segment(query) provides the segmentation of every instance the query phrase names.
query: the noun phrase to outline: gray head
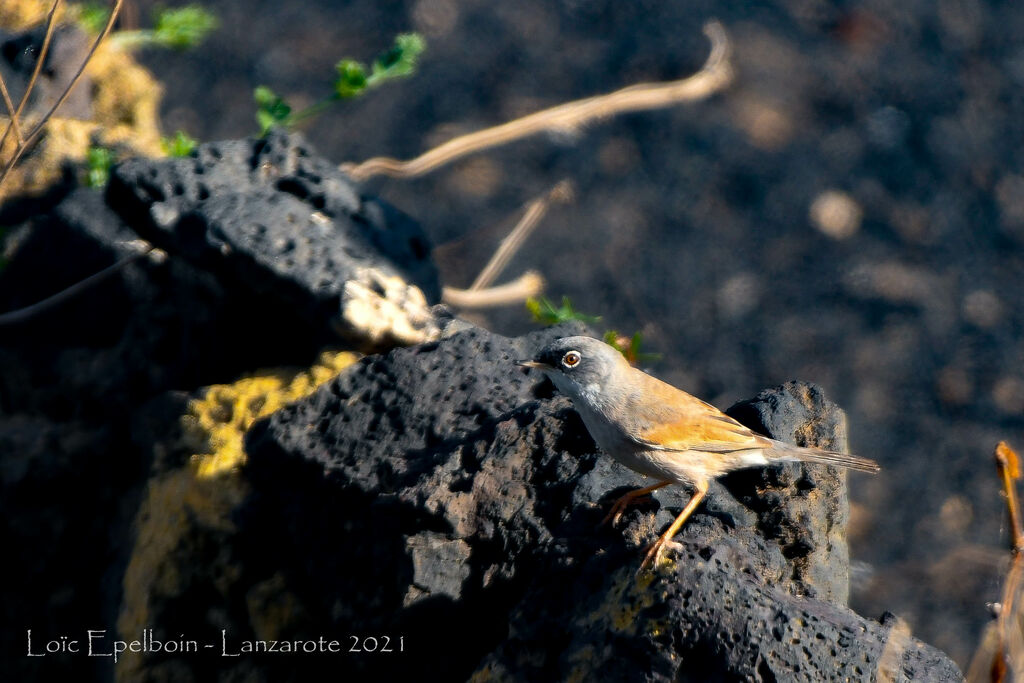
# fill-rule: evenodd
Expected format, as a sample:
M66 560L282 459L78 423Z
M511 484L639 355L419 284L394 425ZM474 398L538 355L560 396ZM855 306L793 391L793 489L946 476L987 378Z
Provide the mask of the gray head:
M540 350L532 360L518 362L522 366L539 369L547 375L559 390L572 398L591 397L602 392L609 384L609 380L616 374L631 367L619 351L599 340L584 336L560 337Z

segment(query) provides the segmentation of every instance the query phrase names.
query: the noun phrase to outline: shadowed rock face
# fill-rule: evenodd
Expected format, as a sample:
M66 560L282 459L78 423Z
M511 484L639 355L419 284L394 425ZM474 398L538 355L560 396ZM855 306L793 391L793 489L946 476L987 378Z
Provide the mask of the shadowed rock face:
M46 61L38 76L24 114L41 115L54 105L79 68L90 47L89 37L81 28L72 24L55 28L46 56ZM0 29L0 61L3 65L7 89L16 96L24 92L36 65L36 56L40 54L45 34L45 27L39 26L32 29L11 34ZM93 115L90 91L91 79L89 74L83 74L84 81L71 91L61 108L60 115L70 118L88 119Z
M844 471L826 467L788 463L769 468L753 468L732 473L721 481L743 505L757 514L757 530L780 547L791 568L792 592L844 605L849 597L849 554L846 536L849 508ZM726 411L729 415L758 432L786 442L844 452L848 450L846 418L842 410L826 398L818 386L800 382L790 382L784 385L763 391L753 399L738 403Z
M340 299L346 282L359 279L359 271L368 267L418 286L431 304L439 300L440 288L428 241L417 223L386 203L360 194L350 180L331 162L315 155L298 135L272 131L266 138L236 140L200 145L194 157L175 159L132 159L114 168L108 191L109 202L141 236L203 268L239 282L249 289L285 302L313 324L328 325L339 315Z
M132 246L143 237L170 254L160 262L140 259L99 284L22 323L0 327L0 410L40 409L57 417L102 411L117 417L167 388L191 390L269 365L309 363L322 346L339 343L339 332L358 347L368 345L360 330L344 327L340 300L346 285L366 270L416 285L432 303L441 291L426 239L417 223L381 200L364 195L327 160L313 155L299 136L275 133L262 140L246 139L200 145L196 157L173 159L133 159L115 167L107 193L81 188L61 196L58 205L26 217L4 207L0 221L17 225L18 243L0 273L0 314L30 306L139 251Z
M653 577L635 579L642 548L686 503L689 494L676 486L660 490L651 502L628 511L618 529L595 528L613 498L642 483L641 478L598 453L568 400L554 394L551 385L511 364L554 337L580 332L578 327L562 327L511 340L471 327L436 342L365 359L306 399L283 409L252 429L247 442L252 497L239 516L239 545L249 557L249 572L282 577L280 592L302 607L274 627L281 636L336 632L404 634L404 652L389 658L307 659L280 673L295 678L323 669L368 674L424 672L452 681L476 675L523 680L833 680L872 678L882 669L896 669L909 680L961 680L955 665L937 650L907 637L890 638L891 627L863 618L842 606L847 590L845 486L839 474L825 467L795 465L737 474L717 486L678 537L683 549ZM773 436L833 447L844 446L843 414L811 385L790 383L733 408L733 414Z
M142 234L159 241L168 253L166 259L137 259L97 284L25 320L0 327L0 530L19 550L13 580L0 595L5 621L15 634L3 645L4 680L110 680L111 662L99 657L25 658L25 631L33 627L37 638L75 636L89 629L116 631L119 611L124 611L125 571L130 558L169 537L139 539L134 518L153 481L164 472L154 464L170 451L189 397L202 396L201 388L275 365L309 365L323 346L340 341L328 324L338 317L338 290L359 267L409 275L436 298L438 285L422 233L413 221L373 197L362 196L326 160L314 158L296 137L275 135L264 141L245 140L201 146L198 158L127 162L140 176L117 176L118 191L58 188L48 198L5 203L0 210L0 225L8 225L4 266L0 268L0 314L28 307L130 256ZM184 589L173 594L201 611L198 617L186 609L144 626L157 629L156 638L189 636L221 609L208 586L226 581L213 558L222 548L198 531L174 549ZM318 229L310 236L293 225L287 229L317 258L342 253L346 259L323 258L315 271L277 273L273 267L284 261L278 243L246 241L255 219L274 222L284 214L231 213L224 207L261 201L284 203L306 218L320 210ZM141 199L167 189L167 201L153 211L165 218L178 210L183 220L166 224L167 234L158 234ZM275 623L258 587L245 596L264 623ZM209 209L209 232L170 233L173 227L193 226ZM205 178L225 199L199 200L199 178ZM157 519L169 518L167 506L155 505ZM172 451L186 463L195 452ZM235 554L235 572L248 556Z

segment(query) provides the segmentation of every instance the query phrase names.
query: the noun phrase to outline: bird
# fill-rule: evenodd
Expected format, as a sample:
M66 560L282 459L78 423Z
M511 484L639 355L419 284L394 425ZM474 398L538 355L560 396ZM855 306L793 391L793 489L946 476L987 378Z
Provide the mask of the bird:
M705 402L632 366L617 349L597 339L584 336L568 336L549 342L532 359L516 361L521 366L542 371L560 392L569 397L595 443L606 454L636 472L654 478L658 483L628 492L614 503L605 520L614 526L629 505L656 490L676 483L695 490L688 504L645 553L639 572L658 566L666 548L704 498L710 481L734 470L794 461L826 464L866 472L877 472L881 469L875 461L853 455L787 444L757 433Z

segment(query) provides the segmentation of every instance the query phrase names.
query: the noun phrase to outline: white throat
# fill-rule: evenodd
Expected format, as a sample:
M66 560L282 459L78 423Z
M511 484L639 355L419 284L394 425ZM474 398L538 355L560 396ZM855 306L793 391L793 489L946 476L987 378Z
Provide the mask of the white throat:
M588 413L603 412L609 403L609 397L599 383L594 382L583 385L577 384L558 371L545 373L560 392L571 399L578 412L582 415L587 423Z

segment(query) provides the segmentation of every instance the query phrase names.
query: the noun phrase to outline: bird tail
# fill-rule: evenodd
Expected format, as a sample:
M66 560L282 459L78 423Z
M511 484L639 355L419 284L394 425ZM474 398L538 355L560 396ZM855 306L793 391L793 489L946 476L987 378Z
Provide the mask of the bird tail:
M773 440L772 448L764 454L771 460L793 460L823 464L851 469L859 471L874 473L880 471L880 467L875 461L853 455L811 448L801 447Z

